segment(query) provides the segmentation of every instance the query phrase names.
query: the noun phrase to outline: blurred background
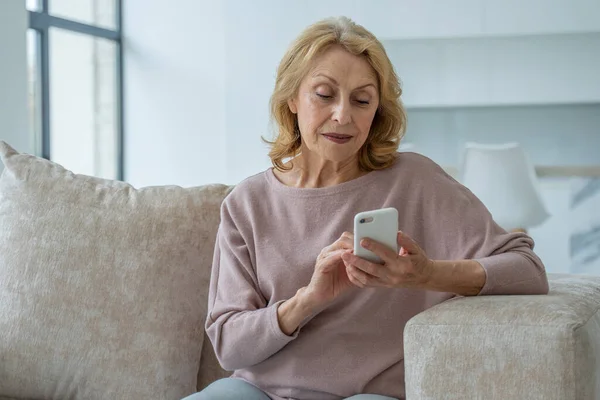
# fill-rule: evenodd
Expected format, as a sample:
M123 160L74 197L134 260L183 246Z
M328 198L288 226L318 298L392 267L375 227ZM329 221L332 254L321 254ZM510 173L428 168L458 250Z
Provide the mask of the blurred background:
M289 43L308 25L324 17L344 15L365 26L381 39L403 83L403 100L408 111L408 128L402 149L429 156L478 195L507 230L526 230L536 241L536 249L551 272L600 273L600 0L221 0L0 0L0 137L19 150L48 158L78 173L125 180L137 187L170 184L193 186L216 182L234 184L271 166L261 136L273 136L267 109L277 66Z

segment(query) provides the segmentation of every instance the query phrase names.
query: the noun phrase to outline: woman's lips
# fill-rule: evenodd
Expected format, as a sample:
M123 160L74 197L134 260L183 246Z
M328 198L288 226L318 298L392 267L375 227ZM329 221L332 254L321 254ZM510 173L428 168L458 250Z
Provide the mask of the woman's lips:
M326 133L322 134L325 138L333 142L338 144L342 144L346 143L352 139L352 136L348 135L337 134L331 133Z

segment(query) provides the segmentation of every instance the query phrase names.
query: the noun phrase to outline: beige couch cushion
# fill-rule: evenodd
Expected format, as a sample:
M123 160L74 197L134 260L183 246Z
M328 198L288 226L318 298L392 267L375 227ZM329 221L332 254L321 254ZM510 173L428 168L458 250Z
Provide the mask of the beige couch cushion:
M55 163L18 153L4 143L0 143L0 151L5 167L0 183L0 396L31 399L178 399L195 391L203 339L207 289L220 204L230 189L222 184L186 189L173 186L136 189L127 184L73 174Z
M600 357L600 277L549 274L550 294L540 296L487 296L452 299L415 316L408 323L404 331L406 382L406 394L408 399L426 400L483 398L493 400L515 399L542 400L598 400L600 393L600 379L598 364Z

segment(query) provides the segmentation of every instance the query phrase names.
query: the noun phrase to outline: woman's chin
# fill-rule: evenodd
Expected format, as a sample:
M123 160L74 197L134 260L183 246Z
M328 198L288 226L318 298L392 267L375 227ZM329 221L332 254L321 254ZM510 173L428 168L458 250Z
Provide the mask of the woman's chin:
M358 150L351 147L348 147L344 149L339 148L331 149L327 149L324 151L320 152L320 156L324 159L334 162L343 162L348 160L350 158L358 156Z

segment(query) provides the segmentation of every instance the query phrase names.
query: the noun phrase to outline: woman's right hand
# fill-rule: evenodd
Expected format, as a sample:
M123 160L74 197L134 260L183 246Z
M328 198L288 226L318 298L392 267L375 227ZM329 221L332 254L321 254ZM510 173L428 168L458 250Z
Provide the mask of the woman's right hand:
M352 252L354 235L345 231L337 241L321 250L316 262L315 268L309 285L299 289L294 297L282 303L277 311L279 326L286 335L291 335L300 325L304 319L315 312L328 306L331 302L350 289L355 286L349 279L342 256L345 252Z
M311 280L304 293L315 306L322 306L328 304L350 289L356 287L350 280L346 271L346 267L341 255L347 252L352 252L354 237L352 233L345 232L334 243L322 249L317 259L314 271Z

